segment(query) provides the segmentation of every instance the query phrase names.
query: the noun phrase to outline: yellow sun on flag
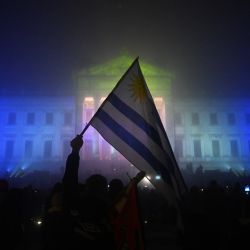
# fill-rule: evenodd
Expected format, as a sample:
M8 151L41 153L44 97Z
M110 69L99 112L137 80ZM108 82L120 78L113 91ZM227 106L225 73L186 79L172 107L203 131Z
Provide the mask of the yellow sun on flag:
M139 99L140 102L143 102L145 99L147 95L147 92L145 86L144 80L142 76L141 75L137 75L133 74L131 80L131 84L129 84L129 88L132 93L132 96L135 100L136 101Z

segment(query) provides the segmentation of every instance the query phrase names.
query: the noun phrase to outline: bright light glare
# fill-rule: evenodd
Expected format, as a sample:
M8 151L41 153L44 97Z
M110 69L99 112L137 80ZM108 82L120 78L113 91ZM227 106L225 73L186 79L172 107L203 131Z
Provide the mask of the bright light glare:
M142 181L143 181L144 185L148 185L150 182L149 180L152 178L148 178L149 176L145 177L144 177Z
M37 225L41 225L42 223L42 221L41 220L37 220L36 223Z
M141 184L144 188L151 188L149 189L153 188L153 186L150 181L151 177L149 179L148 177L150 176L146 176L142 179Z
M93 102L94 100L94 98L92 97L85 97L85 101L89 102Z

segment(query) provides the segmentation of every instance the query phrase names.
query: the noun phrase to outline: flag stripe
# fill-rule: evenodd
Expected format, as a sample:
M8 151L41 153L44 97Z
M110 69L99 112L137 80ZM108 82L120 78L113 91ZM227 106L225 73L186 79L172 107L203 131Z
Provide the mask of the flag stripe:
M163 149L161 140L158 133L152 125L148 124L144 118L134 110L130 107L113 93L111 93L109 100L109 102L121 112L128 118L138 126L154 141Z
M162 142L159 134L157 130L144 119L143 117L130 107L113 93L111 93L108 100L117 110L123 114L134 123L139 127L157 144L158 144L161 149L165 154L169 165L168 167L172 174L174 174L174 168L172 164L173 164L171 158L166 152L162 144ZM161 123L160 119L158 122L159 117L155 117L157 122L161 124Z
M158 175L158 174L154 168L139 154L116 134L114 132L110 127L105 125L97 116L96 119L93 121L92 126L101 134L102 134L103 138L124 155L124 157L128 159L132 164L142 171L144 171L150 176L154 176ZM159 180L156 181L159 182Z
M164 166L171 164L171 160L164 150L156 143L152 139L152 138L147 135L144 130L137 126L135 126L134 122L131 120L110 103L108 101L103 108L105 112L111 115L112 113L112 118L123 127L125 123L126 125L126 129L129 133L134 135L141 143L145 145L158 160L161 161ZM172 169L171 169L170 173L174 174L174 170Z
M159 160L158 156L162 159L161 162L164 162L165 156L166 158L165 153L161 147L150 137L149 137L141 127L136 126L133 120L130 119L125 115L118 109L111 104L112 103L107 102L105 106L104 105L103 110L107 113L118 123L122 126L125 127L128 132L132 134L140 141L145 145L151 150L156 153L155 155ZM126 124L126 126L123 125Z
M159 162L157 158L153 155L149 149L136 138L128 132L125 128L120 125L109 115L103 110L100 110L97 115L98 118L107 126L120 138L128 145L132 148L146 160L156 171L163 179L165 181L173 188L173 184L170 176L167 170L161 162Z

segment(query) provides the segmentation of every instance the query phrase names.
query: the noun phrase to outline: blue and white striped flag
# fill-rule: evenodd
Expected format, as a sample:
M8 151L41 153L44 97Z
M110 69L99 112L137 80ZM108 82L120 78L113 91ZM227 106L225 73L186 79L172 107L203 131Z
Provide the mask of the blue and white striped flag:
M107 141L138 169L146 172L146 174L152 177L149 181L166 197L170 204L175 205L180 199L181 195L186 189L182 176L177 164L163 125L161 121L153 100L145 81L137 58L123 76L109 95L102 104L89 123L103 136L103 138ZM154 178L159 175L161 178Z

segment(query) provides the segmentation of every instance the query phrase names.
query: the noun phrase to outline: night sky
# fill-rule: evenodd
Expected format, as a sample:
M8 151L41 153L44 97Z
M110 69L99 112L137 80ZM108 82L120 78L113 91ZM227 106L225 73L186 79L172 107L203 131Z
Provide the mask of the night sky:
M160 67L168 69L176 75L174 82L175 94L181 96L250 96L250 1L199 0L195 1L161 0L148 1L130 0L114 0L110 1L100 0L79 1L73 0L52 0L48 1L30 0L0 0L0 29L1 33L0 42L0 92L8 92L21 93L27 91L34 91L46 93L69 93L72 88L73 80L72 75L73 71L101 63L126 51Z

